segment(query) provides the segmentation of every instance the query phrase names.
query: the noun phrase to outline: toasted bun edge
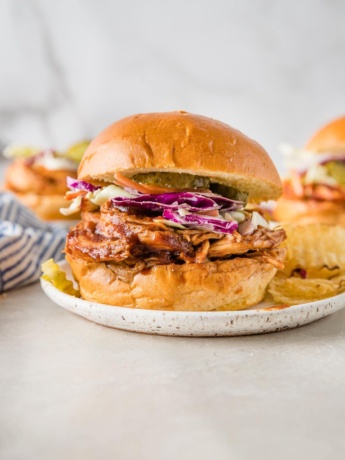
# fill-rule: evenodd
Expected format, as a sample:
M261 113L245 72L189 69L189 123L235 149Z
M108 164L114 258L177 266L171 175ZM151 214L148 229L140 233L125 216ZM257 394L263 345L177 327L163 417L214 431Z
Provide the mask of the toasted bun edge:
M306 144L305 147L306 150L313 151L317 153L324 153L345 154L345 116L342 116L328 123L320 128L310 139Z

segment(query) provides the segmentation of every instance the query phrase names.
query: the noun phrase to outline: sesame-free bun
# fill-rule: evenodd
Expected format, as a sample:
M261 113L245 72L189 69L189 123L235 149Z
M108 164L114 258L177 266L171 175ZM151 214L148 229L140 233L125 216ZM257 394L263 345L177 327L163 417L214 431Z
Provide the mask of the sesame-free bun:
M60 213L60 208L66 208L66 201L62 195L40 195L33 193L20 193L12 191L19 201L27 207L31 209L38 217L44 220L71 220L71 216L65 216ZM76 220L79 216L74 214L72 217Z
M332 121L324 126L316 132L313 136L308 142L305 147L306 150L314 151L320 153L336 153L345 154L345 115Z
M202 116L190 114L182 111L174 112L139 114L128 117L116 122L100 133L88 147L79 166L78 179L93 182L113 182L115 172L130 177L138 173L153 172L162 172L185 173L210 177L212 181L228 185L248 193L250 201L256 201L279 198L282 190L280 178L268 154L260 145L237 130L221 122Z
M68 204L64 198L67 189L66 180L67 176L70 175L70 171L60 170L56 170L52 171L41 168L40 172L36 171L31 167L26 165L26 162L22 159L17 159L12 162L5 171L4 189L14 194L25 206L29 208L40 218L44 220L70 220L72 216L65 216L60 213L60 208L65 208ZM74 219L80 216L76 215Z
M182 264L158 265L135 274L132 281L128 283L119 280L114 272L108 267L106 263L92 262L67 254L66 257L72 269L73 274L79 285L82 298L99 303L130 308L185 311L239 310L247 308L260 302L264 297L266 286L276 273L276 269L270 264L254 259L237 257L229 260L208 262L200 264Z
M283 222L289 222L301 224L322 223L332 225L340 225L345 227L345 205L340 202L325 200L299 199L289 199L282 196L277 202L273 211L273 218L278 221Z

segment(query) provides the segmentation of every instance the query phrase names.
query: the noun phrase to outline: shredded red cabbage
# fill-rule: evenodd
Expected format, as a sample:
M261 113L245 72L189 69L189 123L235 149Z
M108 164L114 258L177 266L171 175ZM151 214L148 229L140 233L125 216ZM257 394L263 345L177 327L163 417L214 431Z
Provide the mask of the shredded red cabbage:
M206 197L204 194L189 192L173 192L175 193L152 194L141 194L133 198L121 197L112 198L112 202L115 206L122 207L134 207L140 209L144 209L152 211L162 211L165 209L171 209L176 210L179 208L183 208L191 212L195 212L215 210L231 211L243 208L244 203L242 202L228 199L215 194L208 194Z
M177 192L157 194L143 194L137 191L135 196L129 197L115 197L111 199L112 204L120 209L129 208L134 208L149 211L158 212L162 215L164 219L181 224L187 227L196 228L223 233L231 233L239 228L236 221L228 221L196 213L218 210L223 212L243 209L244 202L229 199L217 194L210 193ZM70 189L77 189L92 192L100 188L84 181L78 180L68 177L67 184ZM191 213L184 216L182 216L176 211L183 209Z
M233 200L214 193L203 193L202 196L210 198L218 204L224 212L229 211L234 211L243 208L245 204L243 201Z
M151 194L140 194L134 197L116 197L111 200L116 207L123 208L131 207L143 210L147 210L162 213L163 218L170 221L181 224L187 227L196 228L222 233L231 233L238 229L238 223L234 221L229 222L224 220L197 213L216 210L227 211L232 211L242 209L245 204L241 201L237 201L226 198L216 194L210 193L205 194L189 192L173 192L175 193ZM182 217L177 211L182 208L190 213Z
M96 186L95 186L85 181L79 180L69 177L67 177L67 186L71 189L86 190L84 191L92 192L96 190L101 188L102 187Z
M183 225L184 226L194 228L198 228L215 232L232 234L231 233L238 229L238 225L237 221L227 221L218 219L205 215L189 214L181 217L178 213L168 209L163 211L163 218Z
M132 198L124 197L117 197L112 199L112 203L116 206L121 207L131 207L153 211L162 211L165 209L171 209L176 210L180 208L183 208L191 212L216 210L221 209L221 205L219 205L213 200L204 196L190 192L183 192L179 193L149 194L141 194Z

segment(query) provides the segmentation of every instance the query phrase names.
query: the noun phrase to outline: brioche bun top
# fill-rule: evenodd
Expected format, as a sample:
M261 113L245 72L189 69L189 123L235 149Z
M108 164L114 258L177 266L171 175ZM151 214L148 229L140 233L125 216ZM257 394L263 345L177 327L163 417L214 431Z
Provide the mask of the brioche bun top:
M345 115L336 119L325 125L314 134L313 136L308 142L305 147L307 150L314 151L318 153L336 153L345 154Z
M157 172L185 173L210 177L212 182L217 182L231 186L249 194L249 198L254 201L279 198L282 190L279 175L268 154L260 145L237 130L221 122L202 116L192 114L182 111L173 112L140 114L127 117L112 124L97 136L88 147L79 166L78 179L93 182L113 182L115 173L120 173L129 178L138 173Z

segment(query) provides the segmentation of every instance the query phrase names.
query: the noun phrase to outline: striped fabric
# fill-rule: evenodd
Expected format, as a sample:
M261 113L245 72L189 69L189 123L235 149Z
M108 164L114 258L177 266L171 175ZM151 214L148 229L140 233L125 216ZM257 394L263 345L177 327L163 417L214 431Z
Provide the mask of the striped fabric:
M33 213L22 205L10 193L0 193L0 292L11 289L23 286L38 280L41 274L41 263L50 258L54 258L56 261L63 258L62 252L64 245L66 234L66 229L54 224L51 224L40 221Z

